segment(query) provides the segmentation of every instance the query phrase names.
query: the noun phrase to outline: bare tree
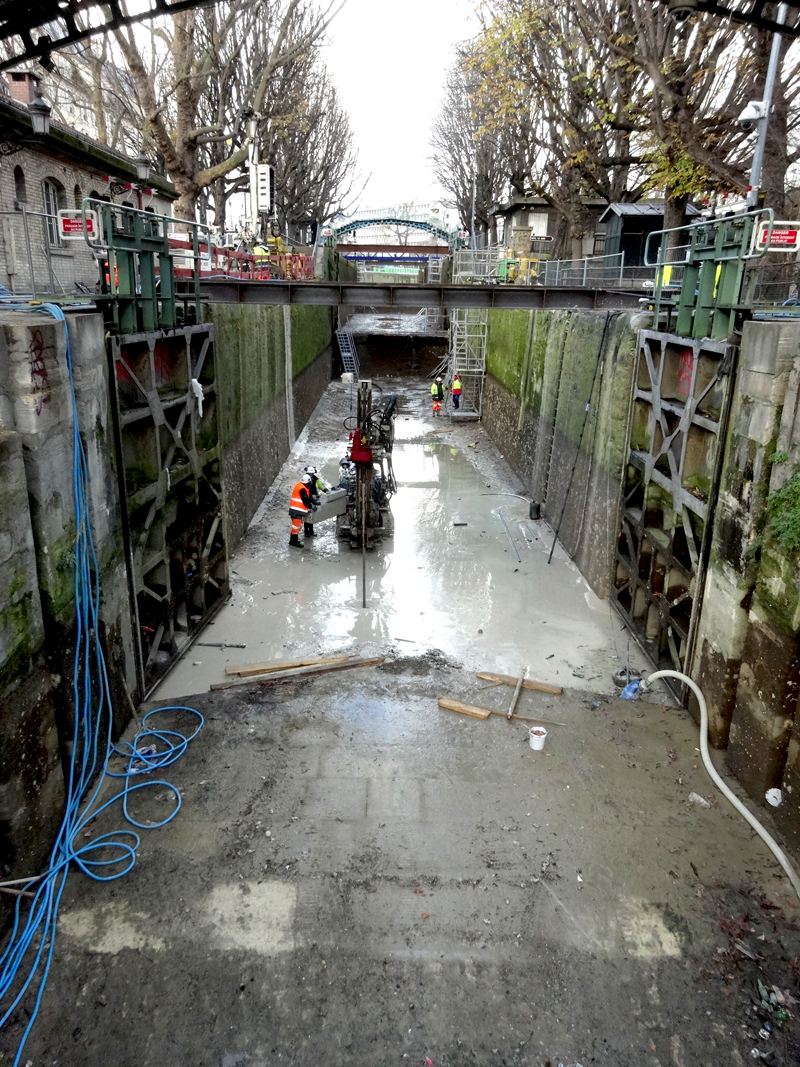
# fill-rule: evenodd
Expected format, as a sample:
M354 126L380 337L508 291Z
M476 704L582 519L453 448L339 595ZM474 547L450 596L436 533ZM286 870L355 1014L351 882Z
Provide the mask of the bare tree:
M473 209L476 234L486 235L490 241L494 234L494 221L490 209L503 193L505 182L498 139L484 131L486 116L472 101L477 82L467 63L467 51L462 51L458 59L449 70L445 82L442 106L433 127L430 144L433 150L432 160L436 179L451 197L446 205L457 209L463 228L472 231Z
M170 177L180 194L174 210L179 218L194 219L198 197L218 179L242 166L249 151L241 133L248 113L260 114L273 79L320 38L344 0L331 0L320 10L306 0L230 0L199 10L184 11L157 23L151 32L155 47L145 51L141 46L142 39L132 26L115 32L115 40L129 72L143 118L143 130L164 159ZM201 101L211 82L225 87L235 80L241 105L233 118L223 92L219 92L219 107L211 122L201 118ZM205 166L205 148L211 144L224 145L223 158ZM244 48L246 43L258 45L257 62L243 63Z

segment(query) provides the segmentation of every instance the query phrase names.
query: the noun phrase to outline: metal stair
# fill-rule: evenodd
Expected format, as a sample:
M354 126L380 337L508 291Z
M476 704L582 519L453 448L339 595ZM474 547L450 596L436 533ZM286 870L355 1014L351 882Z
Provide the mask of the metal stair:
M352 373L354 382L359 381L359 364L357 352L353 336L349 330L339 329L336 332L336 337L342 359L345 373Z

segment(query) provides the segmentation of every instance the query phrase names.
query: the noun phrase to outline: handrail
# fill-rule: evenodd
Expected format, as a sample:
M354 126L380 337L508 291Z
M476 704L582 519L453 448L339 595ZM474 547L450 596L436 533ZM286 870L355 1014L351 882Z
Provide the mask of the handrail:
M743 254L719 255L716 259L718 263L735 260L747 261L763 257L769 247L774 221L774 210L770 208L763 208L756 211L744 212L734 215L708 219L678 227L654 231L647 235L645 243L644 266L654 267L686 265L691 262L691 257L697 247L695 239L699 233L736 223L751 220L755 223L758 216L763 215L767 217L768 227L763 249ZM690 239L688 243L672 245L672 249L686 249L683 258L673 260L662 257L670 251L668 244L668 234L687 232ZM650 241L657 237L661 238L658 259L654 262L650 262ZM753 233L757 233L760 228L754 224Z

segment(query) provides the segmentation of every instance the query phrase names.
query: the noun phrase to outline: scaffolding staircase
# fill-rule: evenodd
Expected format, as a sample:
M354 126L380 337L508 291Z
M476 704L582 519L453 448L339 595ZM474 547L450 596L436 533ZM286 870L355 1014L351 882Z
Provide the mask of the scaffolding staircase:
M463 383L459 410L451 412L454 419L475 420L481 417L482 391L486 368L486 354L488 327L488 310L465 308L451 309L447 374L449 384L457 373ZM502 250L498 249L476 250L465 250L454 252L453 259L453 284L484 284L496 277Z
M442 285L444 256L433 255L428 258L427 269L427 284ZM442 308L434 307L428 307L423 310L428 330L439 330L443 328L444 322L444 312Z
M340 352L345 373L349 373L353 375L353 382L359 382L359 362L355 342L352 334L349 330L343 329L336 329L336 337Z

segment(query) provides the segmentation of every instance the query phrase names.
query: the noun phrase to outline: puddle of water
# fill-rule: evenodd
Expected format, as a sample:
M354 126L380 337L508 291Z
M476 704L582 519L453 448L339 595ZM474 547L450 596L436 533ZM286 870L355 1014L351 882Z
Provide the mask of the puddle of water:
M202 692L212 683L223 680L225 665L286 660L341 651L370 655L394 649L396 655L411 655L436 647L471 669L514 674L527 665L530 677L572 688L615 693L610 673L623 662L626 642L607 603L595 597L573 563L558 546L548 566L552 534L547 524L528 520L526 502L496 493L463 453L444 438L432 441L403 440L395 446L394 465L400 489L392 502L395 536L367 554L367 610L361 607L361 554L338 542L333 521L320 525L319 534L301 551L289 548L284 501L264 509L232 563L233 598L203 635L205 641L246 642L247 649L193 648L158 689L157 700ZM329 481L336 477L342 444L331 443L322 470ZM517 560L497 511L501 506L522 562ZM639 651L631 653L631 664L643 669Z

